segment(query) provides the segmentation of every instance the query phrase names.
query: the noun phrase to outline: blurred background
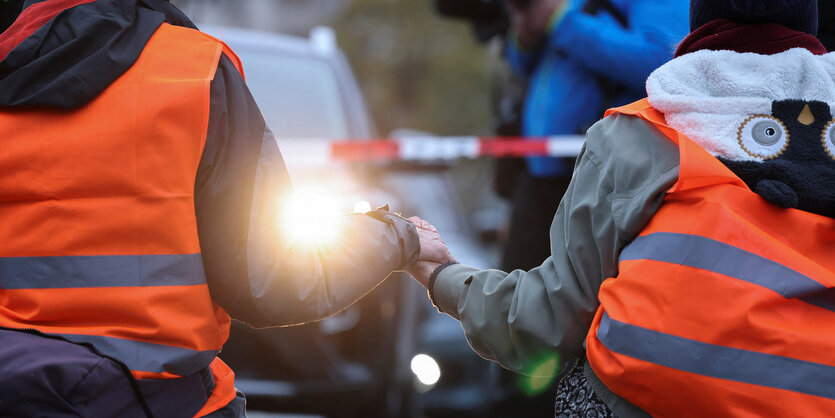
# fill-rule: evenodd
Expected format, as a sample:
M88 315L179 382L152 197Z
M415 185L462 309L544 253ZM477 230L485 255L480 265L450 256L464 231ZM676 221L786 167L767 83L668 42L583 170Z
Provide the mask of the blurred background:
M491 133L490 75L486 67L498 58L489 45L481 44L471 33L473 28L464 21L445 19L438 15L431 0L402 1L394 0L174 0L175 4L199 25L229 26L306 37L315 26L328 26L334 30L339 45L349 60L380 133L386 134L397 128L407 127L424 130L439 135L474 135Z
M502 236L510 206L492 191L494 160L481 159L335 164L328 159L328 141L411 136L492 136L507 76L501 54L506 19L499 1L483 1L485 28L465 18L443 17L442 2L382 0L173 0L201 29L227 42L242 59L247 82L279 144L296 187L328 195L337 206L348 208L358 202L370 206L387 205L406 216L419 215L436 224L460 261L483 268L499 266ZM356 305L320 323L280 329L254 330L237 322L221 356L236 372L238 388L247 394L249 416L404 417L459 417L548 416L553 415L554 379L531 379L505 370L477 356L468 345L458 322L437 312L428 301L425 290L405 273L397 273Z
M387 204L405 216L419 215L436 225L460 262L481 268L528 269L539 265L550 253L548 228L570 178L571 168L585 130L602 116L603 110L643 98L646 75L671 58L678 43L688 32L688 0L381 0L172 0L204 31L226 42L241 57L248 85L277 141L297 188L318 196L317 205L362 211ZM535 378L513 373L477 356L468 345L459 323L433 309L423 289L405 273L397 273L352 307L322 322L295 327L255 330L234 321L231 336L220 356L235 369L237 387L247 394L250 417L486 417L553 416L558 377ZM572 144L560 158L466 158L476 137L545 137ZM356 145L375 145L371 153L352 162L334 161L333 141ZM821 38L828 47L835 43L835 6L821 0ZM556 361L545 361L533 371L544 375L556 372ZM399 140L399 153L371 139ZM406 151L419 157L406 160L395 158ZM571 23L561 29L560 21L573 12Z
M606 106L624 104L643 95L643 81L650 70L671 57L674 44L686 35L686 0L670 0L656 14L631 22L638 0L171 0L204 31L226 42L241 57L248 85L278 143L297 188L318 196L317 205L361 211L387 204L405 216L419 215L435 224L459 261L479 268L528 269L539 265L550 253L548 229L568 181L584 130L600 117ZM237 387L247 395L249 416L400 417L488 417L553 416L558 377L531 377L510 372L474 354L457 320L438 313L429 302L425 290L405 273L396 273L358 303L322 322L295 327L258 330L233 322L232 333L220 356L235 370ZM585 67L574 61L571 54L607 56L605 41L598 52L580 42L565 48L551 45L559 21L570 9L603 23L589 25L585 37L636 39L605 59L591 61L599 68ZM573 143L561 158L474 158L473 141L539 136ZM333 141L356 145L374 145L377 158L360 158L352 162L334 161ZM556 360L536 366L533 374L556 374ZM380 144L374 139L399 140L400 153ZM629 74L639 81L627 86L619 77ZM418 158L390 158L409 152ZM666 18L674 15L678 26L667 24ZM639 27L638 35L629 33L630 26Z

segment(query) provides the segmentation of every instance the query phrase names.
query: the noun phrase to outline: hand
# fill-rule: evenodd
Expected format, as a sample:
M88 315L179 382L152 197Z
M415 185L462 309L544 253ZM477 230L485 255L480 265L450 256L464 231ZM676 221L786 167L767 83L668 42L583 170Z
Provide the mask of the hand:
M419 283L428 288L428 281L431 275L437 267L444 263L452 261L456 261L452 255L435 227L419 217L408 218L416 227L420 240L420 251L419 260L406 269Z
M440 264L451 261L456 261L449 250L436 228L426 221L418 217L412 217L407 219L415 225L420 241L420 251L419 260L436 262Z

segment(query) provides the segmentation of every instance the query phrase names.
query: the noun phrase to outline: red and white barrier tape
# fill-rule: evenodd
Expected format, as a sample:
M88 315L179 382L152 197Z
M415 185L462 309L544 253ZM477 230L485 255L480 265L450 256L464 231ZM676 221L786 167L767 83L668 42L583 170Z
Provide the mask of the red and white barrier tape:
M281 138L277 140L282 153L288 165L298 166L323 165L335 162L375 162L398 161L430 162L485 157L523 157L538 156L573 157L578 155L584 142L584 137L580 135L567 135L565 136L533 137L412 137L393 139L382 139L347 141L333 141L325 139L295 139Z

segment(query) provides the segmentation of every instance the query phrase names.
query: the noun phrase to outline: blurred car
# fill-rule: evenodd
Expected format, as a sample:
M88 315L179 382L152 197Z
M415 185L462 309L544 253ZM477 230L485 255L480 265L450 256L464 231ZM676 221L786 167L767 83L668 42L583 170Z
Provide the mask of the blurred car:
M220 356L236 371L236 386L247 395L248 409L316 414L332 417L432 416L431 411L481 411L496 398L497 366L479 358L468 346L456 320L434 312L422 288L405 273L396 273L354 306L321 322L293 327L257 330L233 321L231 336ZM429 167L404 164L337 165L329 160L329 142L351 138L360 141L375 137L375 131L355 79L331 29L318 27L304 38L234 28L200 26L202 30L226 42L241 58L249 87L277 141L297 188L311 188L339 198L336 204L349 210L355 201L364 201L367 206L388 205L405 214L418 214L429 219L444 233L444 238L462 262L487 268L494 260L476 242L448 172L437 164ZM438 367L438 379L430 385L420 382L423 372L412 365L420 353L431 358Z

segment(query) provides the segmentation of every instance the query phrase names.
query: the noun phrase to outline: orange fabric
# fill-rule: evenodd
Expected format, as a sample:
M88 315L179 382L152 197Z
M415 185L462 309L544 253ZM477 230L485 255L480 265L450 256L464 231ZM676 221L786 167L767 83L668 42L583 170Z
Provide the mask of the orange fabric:
M835 312L795 299L790 299L758 285L694 267L649 260L625 260L620 263L618 276L605 281L598 292L601 304L587 338L587 349L590 365L609 389L655 416L825 416L835 409L835 400L779 389L694 374L657 365L611 351L596 338L604 311L614 320L666 334L715 345L763 353L834 366L835 336L831 333ZM657 233L675 233L702 236L750 252L794 270L830 289L835 287L835 258L831 255L835 244L835 220L803 211L776 208L748 189L744 182L698 145L666 125L663 116L643 101L608 112L634 115L650 122L680 147L681 168L679 181L668 193L662 206L639 236Z
M195 30L163 24L149 41L135 64L91 103L73 112L46 108L0 111L0 138L7 138L0 153L0 257L29 257L194 254L200 253L194 205L194 183L208 128L211 83L225 45ZM140 287L119 287L116 282L114 287L100 288L30 289L0 289L0 325L34 328L44 332L111 337L201 351L219 350L228 337L230 318L211 299L207 285ZM218 374L213 406L234 396L233 374L229 371ZM166 372L133 371L137 378L174 378L179 376ZM221 370L214 362L211 370Z
M666 124L666 120L663 114L650 106L646 98L631 104L618 108L606 110L605 116L615 113L636 116L648 121L664 135L680 147L681 160L679 180L669 191L673 192L722 183L728 183L748 188L743 181L736 176L719 161L696 143Z
M113 254L187 254L199 252L193 201L194 178L201 155L208 123L209 88L221 47L208 38L188 33L187 29L164 25L154 35L134 66L91 103L78 111L43 110L36 112L0 112L0 138L15 138L5 142L0 158L4 173L0 179L0 256L108 255ZM182 73L187 71L196 72L185 77Z
M593 369L609 389L656 417L814 417L831 417L835 401L804 394L699 375L664 367L642 367L641 362L630 357L609 351L595 338L587 338L587 349L589 353L608 353L589 360ZM598 312L593 324L593 330L599 326L602 310Z
M216 38L211 36L207 34L203 34L221 44L223 53L225 55L230 59L244 80L245 82L245 75L242 62L236 53L221 39ZM220 36L222 39L223 35L221 30Z
M194 417L201 417L207 415L224 407L236 398L236 392L234 386L234 372L219 358L215 358L211 365L212 376L215 382L215 389L204 406Z
M168 372L161 373L157 373L138 371L131 371L131 373L135 379L171 379L178 378L181 376Z
M187 286L41 289L0 289L0 326L17 327L33 327L46 333L97 335L176 346L200 351L219 350L227 338L230 324L229 317L220 309L215 310L207 285ZM103 313L107 313L108 318L102 318ZM125 301L129 294L130 302Z

